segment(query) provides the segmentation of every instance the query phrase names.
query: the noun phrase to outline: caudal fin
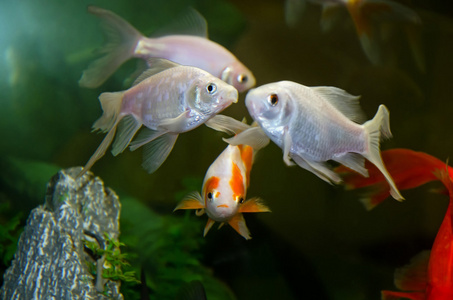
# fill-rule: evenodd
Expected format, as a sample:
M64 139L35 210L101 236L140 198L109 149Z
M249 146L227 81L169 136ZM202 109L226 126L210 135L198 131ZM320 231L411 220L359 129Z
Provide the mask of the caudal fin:
M375 165L384 176L390 186L390 193L392 197L399 201L404 199L398 190L391 176L388 172L385 166L381 157L380 148L380 142L381 136L387 138L391 137L390 127L389 122L389 114L388 110L384 105L380 105L378 111L373 119L369 121L364 124L365 130L368 134L368 147L367 151L364 155L369 161Z
M100 130L104 132L108 132L99 146L95 152L91 157L81 172L76 176L79 177L86 173L94 164L94 163L102 157L112 142L115 135L116 129L118 124L121 119L120 115L119 115L121 107L123 92L116 92L114 93L102 93L99 98L102 108L104 112L102 116L93 124L93 131Z
M133 56L137 44L142 35L140 32L123 19L114 13L108 10L93 6L89 6L88 11L101 19L106 36L107 42L99 52L105 54L104 56L91 63L83 73L79 83L80 87L92 88L96 88L106 81L108 77L112 75L117 69L121 65Z

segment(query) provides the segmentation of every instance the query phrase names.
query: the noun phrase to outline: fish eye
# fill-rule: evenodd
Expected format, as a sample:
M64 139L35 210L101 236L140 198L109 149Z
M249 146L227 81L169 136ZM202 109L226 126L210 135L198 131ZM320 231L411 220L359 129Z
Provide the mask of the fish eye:
M209 94L214 94L216 92L217 88L217 86L213 83L209 83L211 84L207 85L206 89Z
M244 198L242 197L240 197L239 200L239 204L242 204L244 202Z
M271 94L268 96L268 100L271 105L272 106L276 106L278 103L279 99L277 94Z
M207 195L207 198L212 201L213 197L213 195L210 191Z
M238 75L237 80L240 83L245 83L249 80L248 79L247 75L243 74L239 74L241 75Z

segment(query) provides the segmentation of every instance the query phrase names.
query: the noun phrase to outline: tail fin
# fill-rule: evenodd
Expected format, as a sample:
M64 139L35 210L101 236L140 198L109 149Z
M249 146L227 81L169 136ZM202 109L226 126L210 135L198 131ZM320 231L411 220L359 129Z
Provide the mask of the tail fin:
M104 132L108 132L99 146L95 152L91 157L81 172L76 176L78 177L82 176L86 172L94 165L94 163L102 157L112 142L115 135L116 129L118 124L122 117L119 115L121 107L123 92L116 92L114 93L102 93L99 98L101 103L102 108L104 112L102 116L93 124L93 131L100 130Z
M379 144L381 137L381 133L383 137L387 138L391 137L390 127L389 122L389 114L388 110L384 105L380 105L378 110L375 116L372 120L368 121L364 124L364 128L368 135L368 149L364 156L366 158L377 167L382 174L383 174L390 186L390 192L391 196L397 200L404 200L404 199L398 190L391 176L385 167L381 157Z
M106 43L100 51L101 53L105 53L104 56L91 63L83 73L79 83L80 87L92 88L96 88L106 81L108 77L114 73L118 67L133 56L135 48L142 35L142 34L122 18L110 11L90 5L87 10L101 19L107 39Z

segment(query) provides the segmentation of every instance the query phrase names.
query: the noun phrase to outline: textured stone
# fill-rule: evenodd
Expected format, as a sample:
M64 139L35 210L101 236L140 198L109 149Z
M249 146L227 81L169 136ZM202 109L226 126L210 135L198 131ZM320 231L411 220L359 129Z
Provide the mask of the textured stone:
M124 299L119 291L119 283L107 280L101 284L105 289L100 292L96 290L96 278L88 272L87 262L96 262L85 250L83 239L97 241L102 249L106 243L104 235L106 232L113 240L117 240L119 233L119 222L120 204L117 196L111 189L105 188L102 181L89 172L76 180L76 174L80 173L80 168L73 168L61 171L51 179L48 185L44 204L32 210L18 244L18 248L11 266L4 274L4 284L0 292L0 299Z

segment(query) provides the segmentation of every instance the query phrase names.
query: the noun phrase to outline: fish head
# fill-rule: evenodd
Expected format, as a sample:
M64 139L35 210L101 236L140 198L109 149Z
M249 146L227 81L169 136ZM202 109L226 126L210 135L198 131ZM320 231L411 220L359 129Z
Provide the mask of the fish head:
M195 110L205 115L213 115L220 112L232 104L238 102L238 93L237 89L221 80L208 73L204 76L201 76L196 80L192 89L193 93L192 102L191 104Z
M235 61L224 69L221 74L221 79L229 84L234 86L239 92L243 92L248 90L256 85L256 80L252 72L239 61Z
M215 185L215 179L210 179L219 177L210 177L205 184L203 190L203 194L205 201L206 212L209 217L215 221L220 222L224 222L229 220L235 216L238 212L240 207L244 201L245 197L245 191L244 182L234 182L225 179L217 181Z
M293 108L290 92L280 81L275 83L267 84L251 90L246 94L245 103L248 110L253 119L264 128L267 128L277 126L281 126L287 124L292 114Z

